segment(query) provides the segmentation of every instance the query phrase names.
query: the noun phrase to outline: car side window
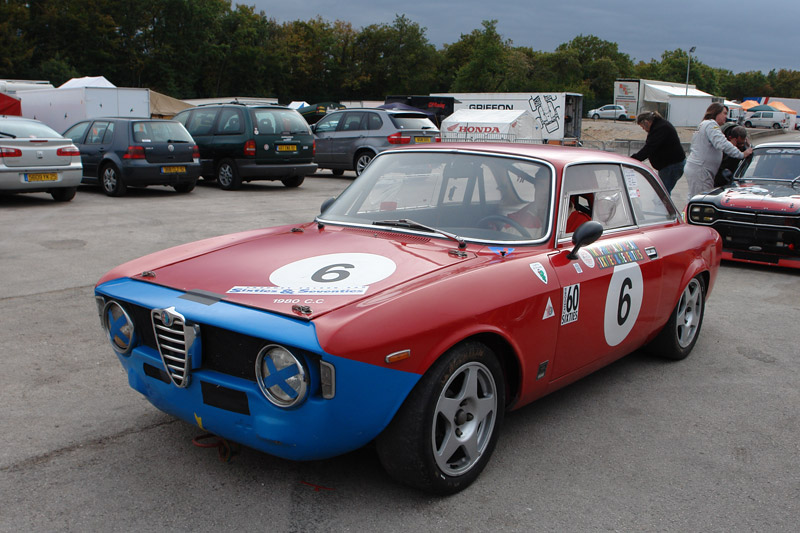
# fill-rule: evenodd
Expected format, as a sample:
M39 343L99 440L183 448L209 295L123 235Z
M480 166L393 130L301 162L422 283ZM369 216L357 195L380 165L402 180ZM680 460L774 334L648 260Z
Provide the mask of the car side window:
M582 221L593 220L601 223L606 230L631 226L633 222L628 203L625 197L627 193L620 166L612 164L580 164L566 167L564 171L559 212L559 238L566 238L572 234Z
M335 113L337 114L329 115L324 117L316 124L315 128L315 132L319 133L326 132L331 132L336 130L339 123L343 114L341 113Z
M185 125L191 135L206 135L210 134L217 114L219 110L217 109L201 109L203 108L194 110L191 116Z
M654 177L637 168L623 166L622 170L636 221L640 225L669 222L677 219L677 213L672 206L666 199L666 194L662 187L656 184Z
M116 123L110 122L107 127L102 140L102 144L109 144L112 142L115 124Z
M350 112L345 114L342 126L340 127L339 131L354 131L366 129L361 125L365 114L361 112Z
M226 135L231 134L240 134L244 132L244 122L241 110L236 108L223 108L220 112L217 127L214 133Z
M109 123L105 121L95 121L92 125L87 136L85 144L102 144L104 136Z
M92 122L83 122L75 125L65 132L64 137L71 139L74 143L78 144L82 144L87 131L91 123Z
M367 130L380 130L383 124L383 122L379 114L375 113L368 113L367 117Z

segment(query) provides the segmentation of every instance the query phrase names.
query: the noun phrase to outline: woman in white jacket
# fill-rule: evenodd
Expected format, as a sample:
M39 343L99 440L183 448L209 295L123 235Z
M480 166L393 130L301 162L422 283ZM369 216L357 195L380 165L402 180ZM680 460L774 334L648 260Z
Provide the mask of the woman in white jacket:
M703 119L693 137L689 154L687 158L684 173L689 185L689 199L698 194L714 189L714 177L719 168L724 153L734 158L742 159L752 154L752 147L743 152L727 140L719 127L726 122L728 109L720 103L713 103L708 107Z

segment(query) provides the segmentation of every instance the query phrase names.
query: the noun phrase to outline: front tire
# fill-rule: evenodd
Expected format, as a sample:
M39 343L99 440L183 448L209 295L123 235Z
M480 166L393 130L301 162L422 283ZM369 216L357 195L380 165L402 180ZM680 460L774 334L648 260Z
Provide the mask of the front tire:
M184 194L190 192L195 189L196 184L196 180L190 182L177 184L173 186L174 190L178 193Z
M65 188L60 188L51 190L50 193L54 201L59 202L68 202L72 200L76 194L77 190L77 187L67 187Z
M282 179L281 181L284 186L288 188L295 188L300 186L304 181L304 176L293 176L291 177Z
M704 315L705 293L705 285L703 279L699 276L691 279L683 291L680 298L667 323L659 334L650 344L651 351L662 357L673 360L681 360L686 358L692 350L699 336Z
M342 176L344 173L344 169L332 169L332 174L335 176Z
M216 175L220 188L224 190L237 190L241 187L242 181L235 162L229 159L223 159L218 165Z
M599 114L596 113L592 115L592 119L596 121L597 120L600 118Z
M494 449L504 419L505 397L505 386L502 368L493 352L485 345L475 342L468 342L450 349L423 375L392 421L376 440L378 455L387 473L400 482L422 490L443 495L459 492L471 484L486 466Z
M752 123L750 121L746 121L744 125L748 128L752 128Z
M100 182L106 195L113 197L119 197L124 195L127 191L127 187L123 180L119 170L114 163L107 163L101 168L100 175Z

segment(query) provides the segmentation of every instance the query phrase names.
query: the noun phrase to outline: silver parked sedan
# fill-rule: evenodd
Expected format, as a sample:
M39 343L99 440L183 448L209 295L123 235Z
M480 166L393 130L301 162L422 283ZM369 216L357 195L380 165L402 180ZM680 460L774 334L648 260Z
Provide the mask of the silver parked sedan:
M62 202L70 201L75 195L82 178L82 168L80 152L70 139L66 139L48 126L36 120L14 116L2 115L0 119L0 193L21 193L44 192L51 194L54 200Z

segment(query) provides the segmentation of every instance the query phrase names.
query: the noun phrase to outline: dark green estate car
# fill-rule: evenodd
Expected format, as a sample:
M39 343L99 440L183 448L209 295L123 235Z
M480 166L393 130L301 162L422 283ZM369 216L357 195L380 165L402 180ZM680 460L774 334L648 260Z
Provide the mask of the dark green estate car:
M190 133L199 147L202 166L201 174L204 178L217 180L221 188L227 190L237 190L244 181L261 180L280 180L286 187L297 187L304 181L304 177L315 173L317 166L313 161L315 147L314 138L307 123L296 110L274 105L247 105L235 103L198 106L181 112L173 118L183 124Z

